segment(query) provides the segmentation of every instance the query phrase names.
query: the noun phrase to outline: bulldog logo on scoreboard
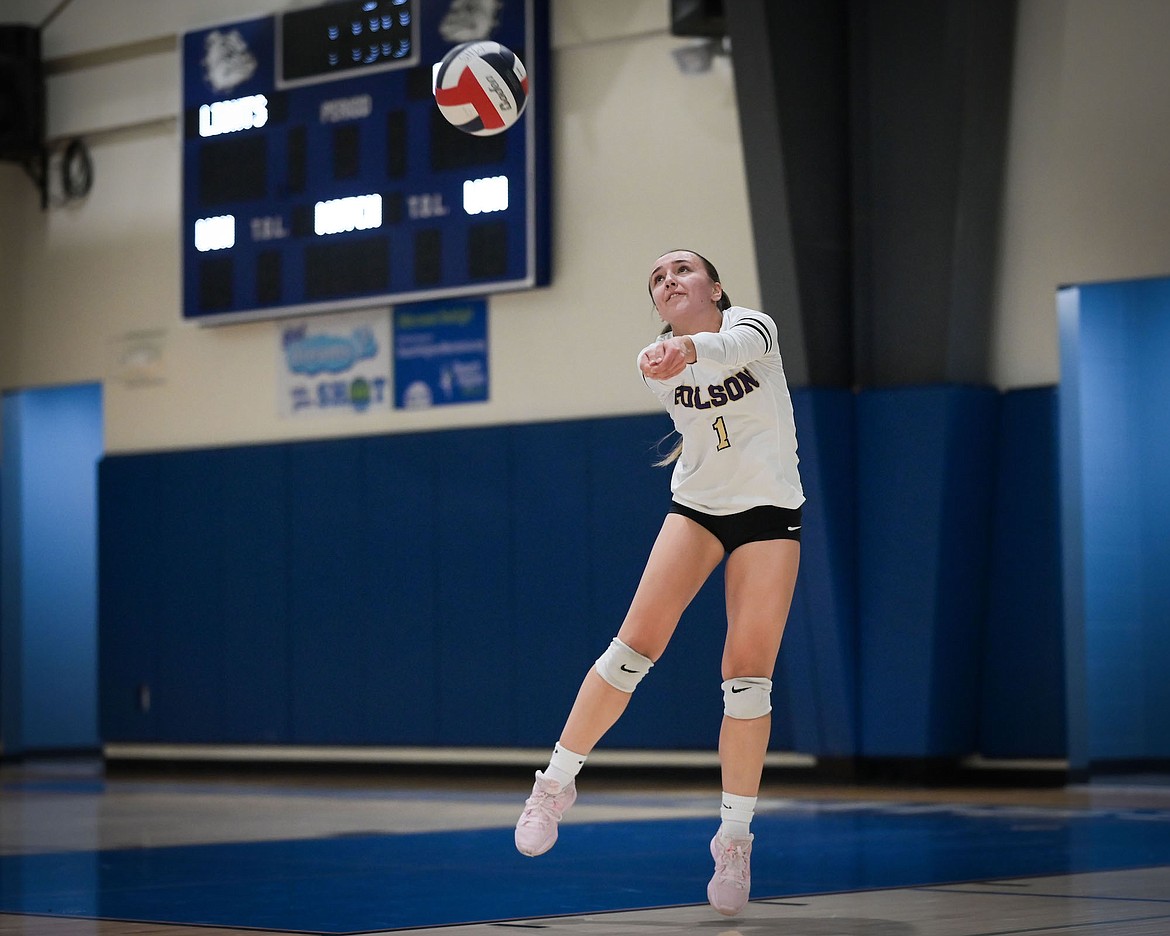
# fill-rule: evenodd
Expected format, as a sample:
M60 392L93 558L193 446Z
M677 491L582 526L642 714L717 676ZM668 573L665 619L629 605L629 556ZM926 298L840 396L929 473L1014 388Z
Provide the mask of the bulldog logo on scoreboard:
M202 63L205 80L211 88L218 92L230 91L251 77L256 71L257 61L240 32L234 29L230 31L212 30L205 38L205 53Z

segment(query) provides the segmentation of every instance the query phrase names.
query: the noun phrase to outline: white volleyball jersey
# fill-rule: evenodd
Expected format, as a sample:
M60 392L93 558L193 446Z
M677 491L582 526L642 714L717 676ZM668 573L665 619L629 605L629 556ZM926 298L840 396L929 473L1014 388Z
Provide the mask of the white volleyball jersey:
M682 440L682 452L674 467L671 488L674 499L683 505L712 515L727 515L763 505L797 508L805 501L798 470L797 443L792 406L778 346L778 336L774 320L759 312L735 306L723 312L721 331L692 334L698 361L667 381L643 378L670 414Z

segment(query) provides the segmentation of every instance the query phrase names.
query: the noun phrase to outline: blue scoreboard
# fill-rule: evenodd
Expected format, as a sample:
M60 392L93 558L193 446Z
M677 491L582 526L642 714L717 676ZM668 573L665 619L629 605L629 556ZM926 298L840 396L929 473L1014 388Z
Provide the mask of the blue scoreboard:
M516 290L545 285L549 277L548 0L341 0L332 3L188 32L183 36L182 221L182 314L187 321L221 323ZM519 54L529 73L529 104L517 125L492 137L469 136L448 125L433 102L432 68L454 44L492 38Z

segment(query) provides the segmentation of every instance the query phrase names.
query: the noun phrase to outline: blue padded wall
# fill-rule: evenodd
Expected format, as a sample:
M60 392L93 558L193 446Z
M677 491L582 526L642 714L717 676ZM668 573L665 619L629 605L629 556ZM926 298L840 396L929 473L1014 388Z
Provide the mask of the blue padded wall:
M165 639L158 596L161 580L156 567L163 530L159 525L159 481L162 456L106 457L98 464L99 634L99 724L101 739L137 742L156 740L157 720L141 708L139 689L155 682L157 645Z
M613 622L599 618L594 609L594 577L605 561L594 555L591 481L596 473L590 457L582 457L582 445L591 428L575 422L518 426L511 430L515 471L506 495L517 508L512 511L515 565L512 587L518 652L513 664L517 691L528 704L521 703L516 714L517 736L551 747L572 704L580 679L601 650L605 630Z
M159 681L153 693L152 707L161 734L204 741L219 734L233 714L221 705L220 695L233 665L257 669L259 661L254 651L237 661L228 661L223 653L226 634L222 589L223 572L222 489L227 477L217 451L199 451L181 458L169 455L159 488L157 521L173 531L174 540L161 544L155 564L160 584L155 596L159 614L151 623L166 635L154 645L157 670L170 676L165 683ZM191 665L205 657L216 661L214 668Z
M377 592L385 565L386 533L366 503L366 494L379 483L368 472L365 439L304 443L287 450L287 493L286 520L276 531L286 539L287 573L287 603L291 740L295 743L358 743L391 733L396 728L385 723L394 715L383 701L383 688L397 674L389 651L396 645L410 646L403 633L390 640L391 609ZM418 712L430 711L419 699Z
M791 718L791 748L844 759L856 753L858 734L856 559L856 447L855 396L850 390L802 389L793 391L794 414L798 425L802 483L807 499L803 514L801 567L778 667L775 696L781 699Z
M160 678L152 686L151 709L162 737L180 736L199 741L246 739L261 731L270 738L278 735L287 720L287 674L283 624L283 589L275 586L269 572L274 556L266 521L274 517L271 502L282 493L281 473L273 469L273 453L260 449L214 449L161 456L153 519L158 527L143 534L153 539L158 553L153 566L159 576L153 590L154 665ZM222 661L220 666L200 667L198 662L209 658Z
M100 701L103 740L137 741L168 740L233 742L289 739L289 692L284 522L284 452L274 448L248 448L103 459L99 467Z
M552 745L587 669L619 627L669 502L669 469L654 468L670 426L665 416L642 416L211 450L107 457L101 465L102 732L104 741L231 742L329 744ZM725 624L722 571L718 569L687 611L667 652L606 743L609 747L712 748L716 741L722 710L719 667ZM773 726L778 746L791 746L796 722L809 720L798 707L779 706Z
M516 673L519 666L512 601L514 545L510 527L510 444L501 445L498 430L479 429L436 435L433 440L438 456L436 502L433 520L436 526L436 634L439 736L445 738L474 737L477 744L517 744L516 715L521 695L517 690Z
M988 616L982 659L980 753L993 758L1032 757L1060 758L1067 755L1063 614L1062 601L1057 390L1052 386L1006 392L1002 398L995 496Z
M651 467L669 422L656 416L181 452L107 457L100 468L102 734L105 741L247 742L257 743L551 745L588 667L619 626L668 502L669 472ZM714 580L692 610L654 691L610 741L646 747L710 746L720 703L718 662L723 630L722 589ZM712 715L706 726L689 717L701 671Z
M929 386L866 391L858 397L858 564L861 756L872 758L930 758L959 756L977 749L979 650L985 612L996 441L998 394L987 387Z
M227 665L214 702L217 718L216 737L237 742L256 738L269 741L288 734L290 673L286 626L288 609L286 541L271 534L281 527L288 495L285 452L270 446L218 451L208 468L221 476L215 488L219 497L214 507L221 551L221 578L217 584L223 611L223 621L217 650ZM229 569L247 570L245 575L226 574Z
M669 502L669 469L654 468L671 425L664 414L105 458L100 467L101 715L104 741L551 746L587 670L620 625ZM1054 392L1050 388L1006 395L977 387L938 386L871 391L803 389L794 392L806 503L801 573L776 675L772 747L837 758L1060 755L1059 709L1052 696L1063 665L1052 644L1060 623L1052 604L1060 588L1053 471ZM610 748L714 748L722 711L719 668L725 624L721 568L688 608L667 651L604 744Z
M436 569L441 559L437 524L431 522L439 494L436 451L427 435L367 438L363 444L367 485L361 496L368 520L367 537L373 556L371 600L383 613L371 635L376 656L371 678L375 687L373 709L379 713L377 730L369 736L385 743L412 744L431 743L438 735L440 708L439 660L440 634L435 625L438 596L435 585Z

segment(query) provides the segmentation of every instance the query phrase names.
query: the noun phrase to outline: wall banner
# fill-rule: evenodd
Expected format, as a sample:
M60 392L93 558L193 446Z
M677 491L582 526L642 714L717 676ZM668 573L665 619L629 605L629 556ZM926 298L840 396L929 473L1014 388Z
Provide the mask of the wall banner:
M394 311L395 407L402 409L416 409L442 405L487 401L489 393L487 318L487 299L475 298L437 301L397 306Z
M311 414L364 412L390 409L390 324L388 311L384 309L322 316L279 324L278 394L281 416L298 416Z

